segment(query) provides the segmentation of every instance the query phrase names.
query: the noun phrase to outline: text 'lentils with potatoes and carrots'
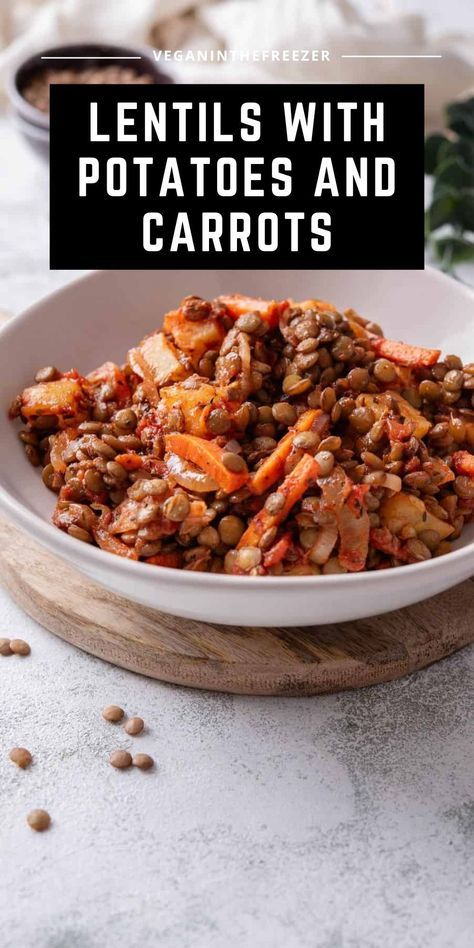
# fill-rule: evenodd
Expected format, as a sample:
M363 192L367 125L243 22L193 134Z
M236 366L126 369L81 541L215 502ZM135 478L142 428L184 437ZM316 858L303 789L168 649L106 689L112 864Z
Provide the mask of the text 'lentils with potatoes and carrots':
M349 310L342 314L324 300L268 301L231 294L209 301L191 295L164 317L163 327L132 348L123 367L109 361L87 375L46 366L15 400L10 411L25 424L19 434L32 465L41 466L44 485L58 495L52 522L72 537L124 557L157 566L250 576L313 575L375 570L419 562L446 553L474 512L474 364L463 365L460 357L384 338L380 327Z

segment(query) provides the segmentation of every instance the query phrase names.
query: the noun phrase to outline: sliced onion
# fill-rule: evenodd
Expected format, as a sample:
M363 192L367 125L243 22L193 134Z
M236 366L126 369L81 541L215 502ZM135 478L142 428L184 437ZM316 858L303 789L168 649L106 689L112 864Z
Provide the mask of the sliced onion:
M402 488L402 480L398 475L381 471L374 471L364 476L363 482L372 486L385 488L394 492L400 492Z
M309 555L309 559L313 564L322 565L328 561L338 538L338 529L335 517L332 521L321 526L318 532L316 541L311 550Z
M66 470L67 464L64 459L64 455L69 446L72 446L72 442L78 437L78 432L76 428L66 428L53 437L50 453L50 462L54 468L55 472L63 474Z
M165 458L165 462L169 472L177 483L184 488L194 492L209 492L218 490L218 486L215 480L209 475L205 473L193 464L181 458L177 455L173 453L168 453Z

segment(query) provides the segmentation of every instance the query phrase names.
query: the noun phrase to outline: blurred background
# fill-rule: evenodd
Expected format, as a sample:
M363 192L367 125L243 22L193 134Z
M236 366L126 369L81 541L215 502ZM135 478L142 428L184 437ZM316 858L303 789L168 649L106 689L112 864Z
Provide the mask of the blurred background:
M210 82L293 81L317 82L422 81L426 82L427 124L432 127L440 123L442 105L474 84L474 3L470 0L338 0L2 0L0 7L0 68L4 75L12 63L28 53L59 43L83 41L142 44L170 50L274 50L310 48L330 50L331 63L267 62L263 64L222 62L218 63L174 62L168 67L177 80ZM443 55L443 68L438 59L368 60L341 59L341 54L391 55L401 53L409 55Z
M191 52L191 57L176 58L164 64L171 80L179 82L425 82L427 133L447 128L446 105L454 101L467 101L474 90L474 0L293 0L0 0L0 134L3 142L0 154L0 214L8 223L0 240L0 310L15 312L74 274L48 271L48 194L47 161L41 161L25 134L25 117L20 117L11 96L12 75L30 55L64 43L108 43L151 48ZM433 145L430 170L435 174L427 183L427 205L436 199L436 211L428 220L428 257L462 279L474 282L474 224L474 116L468 110L461 121L462 143L452 125ZM244 51L309 49L329 50L330 62L254 61L196 62L197 51ZM48 141L44 118L32 116L28 128L38 141ZM436 241L446 235L451 242L448 249ZM389 58L342 58L348 56Z

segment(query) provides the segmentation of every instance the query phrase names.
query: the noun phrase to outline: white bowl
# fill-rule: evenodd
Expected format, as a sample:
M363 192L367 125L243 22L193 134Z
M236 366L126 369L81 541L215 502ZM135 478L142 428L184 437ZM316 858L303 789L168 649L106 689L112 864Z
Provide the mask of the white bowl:
M387 335L413 343L441 347L445 353L460 353L464 359L474 360L474 295L460 284L434 271L177 271L103 271L90 274L46 298L7 324L0 333L0 400L5 409L20 388L30 383L37 366L55 364L64 370L75 366L85 373L109 358L121 363L130 345L161 323L162 315L188 293L211 298L221 293L240 292L272 298L327 298L342 308L351 306L367 317L381 323ZM288 626L321 624L361 618L399 608L438 593L468 578L474 571L474 525L468 526L453 553L427 562L377 572L312 577L254 578L187 572L129 561L77 541L49 524L54 498L44 487L38 472L28 464L14 428L3 409L0 418L0 508L35 540L97 582L143 605L188 618L242 626Z

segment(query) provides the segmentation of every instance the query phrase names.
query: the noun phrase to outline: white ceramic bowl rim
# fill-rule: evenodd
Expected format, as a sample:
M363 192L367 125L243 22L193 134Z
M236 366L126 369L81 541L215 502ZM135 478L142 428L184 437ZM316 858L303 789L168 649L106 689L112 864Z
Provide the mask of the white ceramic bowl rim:
M186 571L186 581L199 586L214 587L216 583L224 587L244 586L262 582L266 588L284 588L289 584L308 589L319 584L345 586L361 583L371 586L381 583L385 584L400 581L400 570L405 575L417 571L420 576L440 567L440 557L423 562L379 570L334 575L268 577L234 576L224 574ZM137 572L143 576L150 576L151 566L145 563L124 558L76 540L72 538L28 509L0 485L0 507L16 522L51 550L62 550L66 560L70 558L71 544L74 544L75 556L83 561L104 563L103 556L107 557L110 565L112 556L116 564L117 571L128 574L131 579ZM10 320L0 330L0 344L4 343L11 332L16 331L18 322L28 319L30 308ZM474 540L448 554L450 564L468 559L474 551ZM181 585L184 570L161 566L160 571L171 585ZM435 278L441 281L450 281L446 275L427 267ZM459 287L474 304L474 293L463 284ZM90 273L71 282L68 286L76 285L90 278ZM64 292L63 287L48 295L50 299Z

